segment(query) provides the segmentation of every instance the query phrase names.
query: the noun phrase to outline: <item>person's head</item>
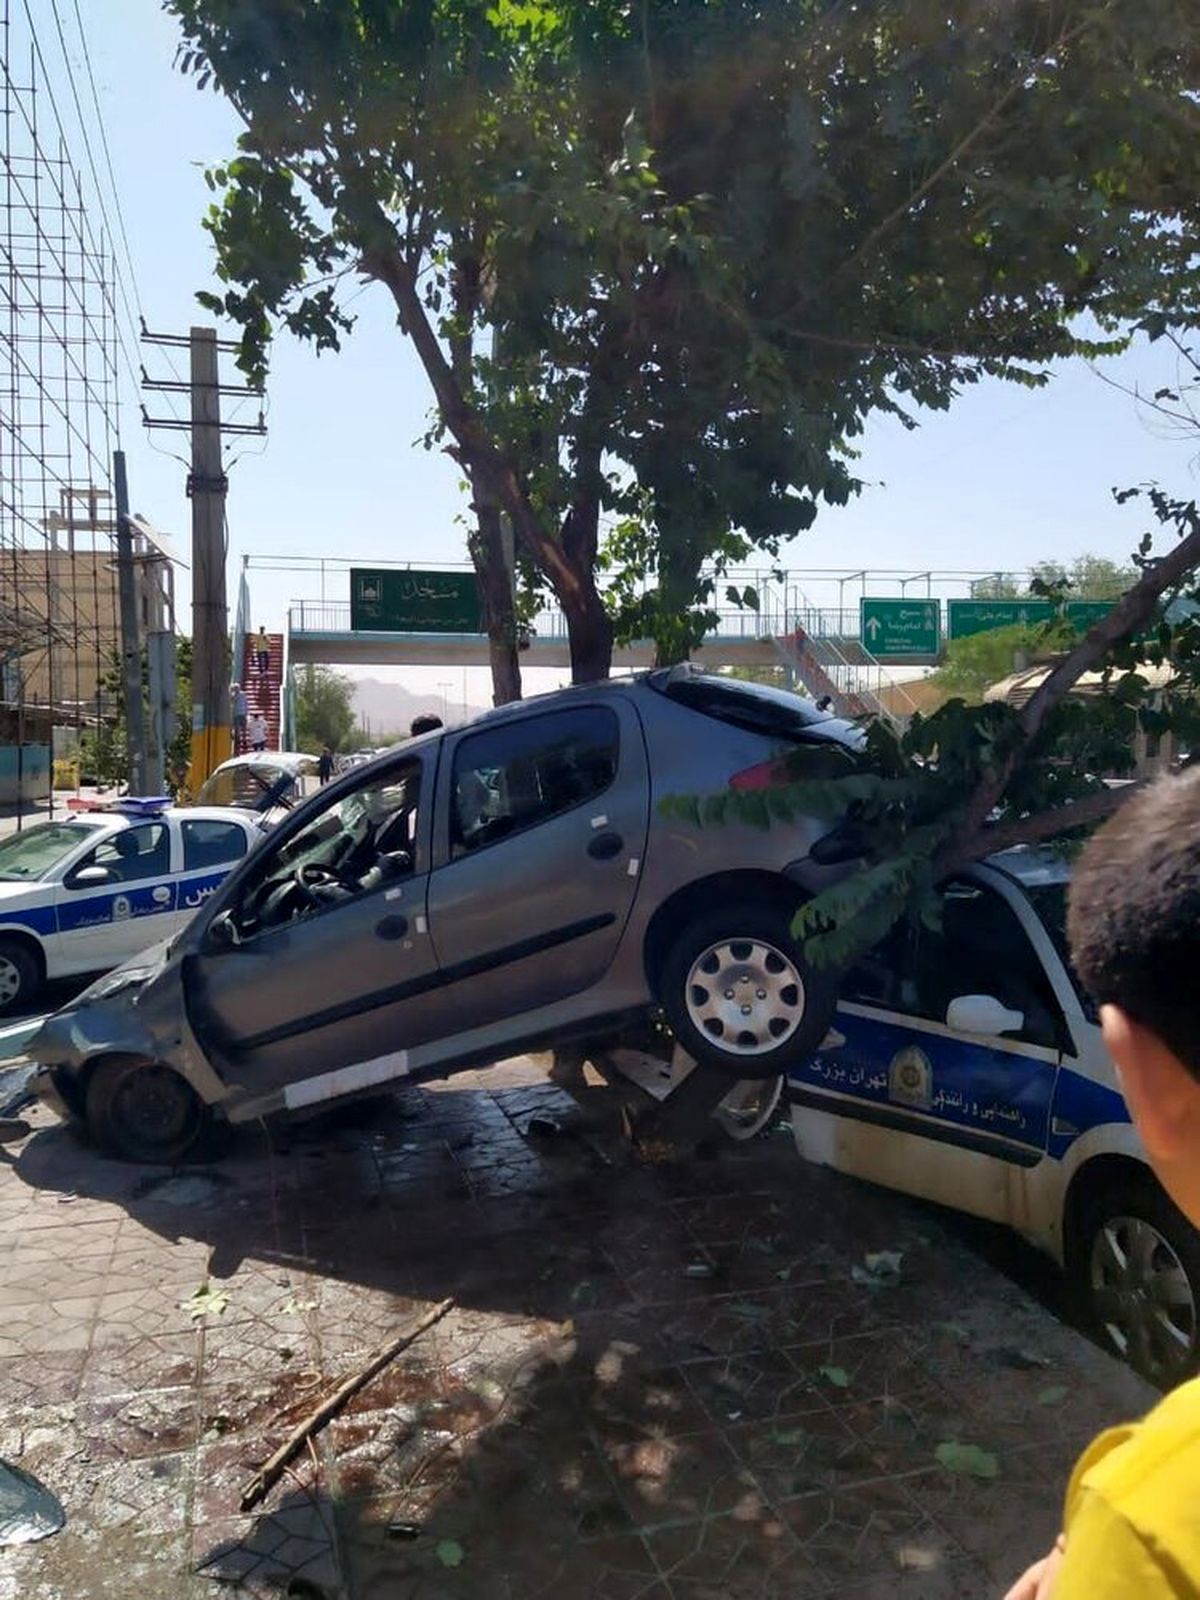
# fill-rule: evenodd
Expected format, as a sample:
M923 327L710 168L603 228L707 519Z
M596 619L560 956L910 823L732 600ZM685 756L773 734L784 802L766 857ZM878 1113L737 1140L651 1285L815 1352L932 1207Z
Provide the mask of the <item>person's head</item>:
M230 686L232 692L236 694L241 691L241 686L239 682L233 681Z
M414 737L437 730L443 727L443 720L435 714L420 714L413 719L410 725L410 735Z
M1068 926L1072 958L1081 980L1098 1004L1105 1042L1118 1070L1129 1107L1157 1175L1180 1208L1200 1226L1200 769L1160 780L1132 797L1088 842L1071 880Z

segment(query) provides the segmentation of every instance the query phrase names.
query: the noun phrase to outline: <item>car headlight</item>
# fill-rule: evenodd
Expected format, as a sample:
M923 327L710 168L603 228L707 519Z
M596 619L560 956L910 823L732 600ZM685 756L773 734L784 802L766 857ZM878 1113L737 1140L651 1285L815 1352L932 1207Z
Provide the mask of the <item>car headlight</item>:
M155 966L146 965L136 967L120 968L101 977L88 987L76 998L75 1006L108 998L127 989L142 986L157 970Z

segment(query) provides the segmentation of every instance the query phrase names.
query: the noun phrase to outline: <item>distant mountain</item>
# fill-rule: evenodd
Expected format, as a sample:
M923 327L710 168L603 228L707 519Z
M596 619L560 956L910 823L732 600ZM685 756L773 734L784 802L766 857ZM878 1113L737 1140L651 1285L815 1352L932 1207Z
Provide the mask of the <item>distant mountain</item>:
M360 724L370 728L372 739L381 744L391 737L407 735L413 717L422 714L443 715L443 701L440 693L416 693L399 684L385 682L370 678L355 681L353 703ZM450 697L448 721L456 722L461 719L461 700ZM467 714L471 718L485 708L468 705Z

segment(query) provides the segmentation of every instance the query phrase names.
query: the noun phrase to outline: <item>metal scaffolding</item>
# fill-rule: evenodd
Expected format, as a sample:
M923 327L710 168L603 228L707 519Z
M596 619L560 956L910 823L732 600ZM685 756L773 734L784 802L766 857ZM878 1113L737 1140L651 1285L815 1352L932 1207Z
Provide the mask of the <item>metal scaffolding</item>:
M0 159L0 753L17 797L29 795L33 766L47 775L56 730L98 725L112 705L111 664L120 643L111 468L119 436L120 360L128 359L117 299L124 289L57 1L36 6L40 30L28 0L0 0L2 155ZM72 158L71 139L84 144L92 187ZM68 76L51 76L46 56L57 45ZM68 92L77 116L70 127Z

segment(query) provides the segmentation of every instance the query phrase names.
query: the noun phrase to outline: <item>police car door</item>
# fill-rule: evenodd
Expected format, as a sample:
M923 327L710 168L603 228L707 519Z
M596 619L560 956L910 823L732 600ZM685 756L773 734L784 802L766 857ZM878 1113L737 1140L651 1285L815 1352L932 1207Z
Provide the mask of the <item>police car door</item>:
M1017 908L996 885L968 874L942 891L940 928L898 929L848 976L828 1045L791 1078L796 1130L802 1153L856 1175L978 1215L1020 1226L1025 1224L1023 1175L1046 1158L1050 1112L1062 1049L1070 1044L1065 1018L1040 954ZM947 1026L950 1003L968 995L991 997L1012 1013L1005 1032L985 1035Z
M171 931L187 922L213 893L239 860L249 853L252 835L240 821L226 817L201 815L174 819L179 835L177 864L182 870L178 879L176 903Z
M64 969L77 973L117 965L172 932L177 889L171 870L171 842L168 822L156 818L110 833L75 863L56 890L56 914Z

